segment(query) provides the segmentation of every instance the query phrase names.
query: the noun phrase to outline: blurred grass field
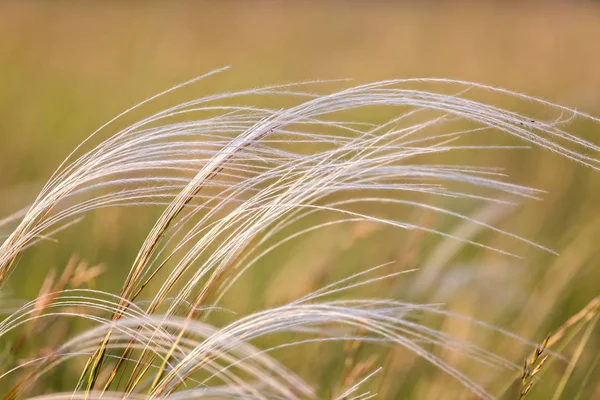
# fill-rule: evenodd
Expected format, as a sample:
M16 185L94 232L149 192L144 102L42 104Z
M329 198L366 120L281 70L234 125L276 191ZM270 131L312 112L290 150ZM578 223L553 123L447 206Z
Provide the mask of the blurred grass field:
M64 157L91 132L124 109L168 87L221 66L232 65L232 70L169 97L167 104L204 93L312 79L354 78L358 83L398 77L441 77L473 81L512 89L600 116L600 54L596 46L600 33L600 6L589 3L448 3L338 2L264 2L183 3L133 2L0 2L0 218L28 204ZM480 232L428 212L406 209L406 219L465 235L480 242L518 252L524 260L512 259L427 236L361 224L309 236L285 251L294 256L277 253L264 262L281 264L279 269L261 265L236 286L235 295L224 304L240 313L279 303L312 290L321 281L396 259L398 268L420 268L419 273L370 289L406 301L441 302L445 309L506 329L537 343L555 331L600 293L600 175L541 149L518 150L472 155L469 161L505 167L513 182L545 190L544 201L523 201L519 207L508 209L473 209L471 214L557 251L558 256L510 242L489 232ZM74 252L92 264L103 264L107 271L96 280L96 286L117 291L158 211L107 209L92 213L81 223L58 235L59 243L44 243L25 254L8 284L11 292L34 298L49 269L62 270ZM466 398L464 388L406 351L390 350L384 364L389 368L373 382L383 398L411 399ZM600 328L594 328L560 398L600 399ZM431 322L451 334L497 352L518 364L529 354L525 349L465 321L441 320ZM314 352L315 365L307 365L292 353L282 355L284 362L312 382L330 382L339 371L340 358L314 347L304 353ZM544 368L528 399L550 399L568 370L567 363L558 359ZM589 321L585 319L565 329L565 337L552 348L570 359L577 351ZM502 371L473 371L495 395L503 392L515 377ZM599 142L600 126L578 125L574 134ZM446 357L457 365L466 362L454 353ZM66 371L64 380L53 383L57 389L69 382Z

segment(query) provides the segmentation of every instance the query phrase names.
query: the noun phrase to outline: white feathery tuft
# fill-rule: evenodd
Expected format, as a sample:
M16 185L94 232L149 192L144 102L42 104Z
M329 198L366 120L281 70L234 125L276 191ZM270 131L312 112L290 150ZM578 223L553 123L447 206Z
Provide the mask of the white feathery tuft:
M0 246L0 286L16 266L15 260L26 248L70 226L90 211L106 207L152 205L164 210L143 242L119 294L71 289L45 295L52 299L41 314L36 306L43 298L24 304L0 322L0 337L41 318L72 318L90 320L94 327L69 339L53 353L3 372L0 379L26 368L37 367L20 391L62 363L78 357L90 360L74 393L42 395L36 399L149 398L218 398L297 399L317 397L315 389L268 354L276 349L310 342L355 340L404 347L440 368L481 398L492 398L485 388L431 352L432 346L466 354L472 361L496 368L520 368L505 359L414 321L420 312L459 318L432 305L409 304L389 299L326 299L349 290L409 272L403 270L368 278L382 267L370 268L286 304L240 317L222 327L210 325L206 318L244 273L271 252L294 238L333 225L365 221L403 229L424 231L511 256L519 256L460 236L384 215L376 210L387 207L414 207L433 211L546 250L551 250L465 214L428 203L431 198L475 199L486 203L511 204L514 197L539 198L541 191L508 183L500 170L468 165L431 165L420 161L434 154L468 151L499 151L520 146L464 145L459 139L501 132L556 153L598 171L600 146L569 134L564 127L575 119L599 120L577 111L505 90L466 82L440 79L398 79L357 86L323 95L321 91L332 82L305 82L210 95L178 104L137 122L85 151L115 120L164 94L223 71L216 70L152 97L116 117L85 140L59 167L28 209L0 221L0 227L21 221ZM476 90L537 104L556 113L556 118L544 121L467 98ZM134 373L123 392L95 385L97 371L110 368L106 359L132 366ZM259 338L297 332L309 337L264 350L251 345ZM356 393L378 368L345 390L338 398L370 399L374 393ZM289 233L289 229L322 213L329 217ZM382 123L364 115L379 109L392 116ZM281 109L259 105L275 101L293 105ZM159 271L167 271L164 280L155 283ZM494 192L493 196L482 196L480 188ZM441 91L421 90L418 86L436 87ZM84 306L86 314L69 311Z

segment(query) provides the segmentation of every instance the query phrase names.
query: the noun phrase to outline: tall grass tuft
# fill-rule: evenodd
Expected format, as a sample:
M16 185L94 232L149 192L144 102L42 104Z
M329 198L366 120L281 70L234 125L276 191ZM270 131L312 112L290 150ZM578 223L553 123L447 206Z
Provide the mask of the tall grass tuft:
M438 205L472 201L501 206L513 204L520 198L539 198L542 191L509 183L501 170L465 162L467 155L539 146L595 170L600 170L599 146L568 133L567 126L577 120L599 122L596 118L568 108L512 92L478 84L442 79L397 79L327 91L347 82L301 82L204 96L169 107L102 139L103 135L133 111L173 91L222 72L217 70L151 97L102 126L73 151L57 169L28 208L0 222L9 233L0 247L0 292L16 268L36 268L17 263L22 252L72 225L92 210L110 207L157 206L161 212L136 254L119 293L87 288L82 284L96 278L102 269L72 262L58 278L49 275L35 300L17 303L1 298L6 315L0 323L0 336L12 344L0 374L0 381L10 382L5 398L74 399L161 399L220 398L299 399L326 397L334 399L365 399L377 396L377 376L385 373L385 354L376 349L404 348L452 377L478 398L494 399L485 384L440 355L440 350L458 354L491 372L506 369L518 374L522 364L455 337L428 323L427 316L466 319L437 305L406 302L399 297L360 296L365 288L414 273L391 262L367 265L329 282L325 281L294 298L248 313L229 314L221 304L248 270L268 260L268 270L277 270L286 260L269 257L304 236L339 225L363 223L437 235L465 245L519 258L515 252L401 217L406 208L424 209L550 252L545 247L472 216L467 210ZM287 348L345 342L340 352L344 366L330 388L322 388L276 357ZM485 322L475 322L478 327L536 349L518 395L525 397L542 365L533 366L544 348ZM532 117L476 99L491 96L500 104L528 103L543 106L544 116ZM53 325L63 334L45 348L35 348L36 336ZM73 371L65 365L73 365L80 375L64 379L63 392L55 393L48 377ZM457 155L459 162L446 164L431 162L442 154ZM300 361L309 366L314 360L309 357ZM23 348L35 356L21 357Z

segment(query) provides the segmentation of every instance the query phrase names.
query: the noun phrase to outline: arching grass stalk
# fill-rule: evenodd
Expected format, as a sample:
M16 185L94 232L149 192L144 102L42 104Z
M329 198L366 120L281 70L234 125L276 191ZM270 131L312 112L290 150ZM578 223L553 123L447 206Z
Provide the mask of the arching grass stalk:
M267 354L249 345L256 338L284 332L303 332L317 335L308 341L349 341L394 344L407 348L449 374L481 398L492 398L485 388L426 348L426 344L464 353L478 362L518 369L518 365L410 320L415 311L441 315L438 307L403 303L391 299L333 300L324 299L384 278L355 274L286 304L244 316L220 329L207 323L207 317L242 275L274 250L297 237L338 224L362 222L436 234L508 256L519 257L509 251L385 214L385 208L414 207L456 219L547 251L551 250L458 211L431 203L433 198L450 198L506 205L509 197L539 198L540 191L505 182L500 171L475 165L429 163L430 157L461 152L506 150L520 146L474 145L467 138L503 133L551 151L595 170L600 169L599 146L570 134L565 127L577 118L598 123L596 118L562 106L504 90L466 82L437 79L397 79L356 86L323 94L323 88L332 83L314 81L208 95L170 107L135 123L92 146L112 122L149 101L200 79L194 79L142 102L97 130L62 163L26 212L1 220L7 223L20 218L20 223L0 246L0 286L7 280L18 256L38 240L66 227L89 211L106 207L152 205L164 208L136 255L120 292L99 305L91 292L73 299L68 292L58 292L46 309L58 308L55 316L74 317L62 308L81 303L104 316L87 317L98 326L74 338L52 354L27 364L40 367L9 394L16 397L51 369L74 356L88 358L75 390L75 397L113 396L120 392L133 398L144 390L148 399L175 398L181 393L202 398L200 390L181 389L204 372L211 376L200 383L210 395L299 398L316 397L314 389ZM477 93L537 105L554 113L554 118L543 120L474 100ZM340 391L345 398L371 375L360 369L345 371L347 386ZM0 335L15 329L30 312L26 305L0 324ZM373 109L385 112L387 119L368 118ZM97 390L100 373L107 374L102 390ZM289 230L303 222L311 224L289 234ZM211 388L210 379L220 380L224 386ZM121 380L127 367L132 366L123 387ZM383 275L389 279L403 272L397 271ZM323 213L330 219L313 222ZM288 107L269 107L275 101Z

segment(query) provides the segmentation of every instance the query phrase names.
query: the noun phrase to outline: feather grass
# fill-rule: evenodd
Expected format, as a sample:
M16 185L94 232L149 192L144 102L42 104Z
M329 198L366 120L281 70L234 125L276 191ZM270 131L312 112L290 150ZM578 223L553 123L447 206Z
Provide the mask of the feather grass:
M344 278L289 303L240 317L220 328L206 321L241 275L274 250L297 237L332 225L366 221L375 224L428 233L518 258L517 254L440 230L386 216L377 209L408 207L419 208L444 215L550 252L544 247L461 212L429 204L428 198L470 199L492 204L511 204L516 197L539 199L541 191L505 182L502 172L473 165L439 165L423 163L421 159L437 154L471 151L500 151L520 146L463 144L460 138L502 133L554 152L598 171L600 146L573 136L563 127L578 118L598 122L596 118L565 107L501 89L466 82L438 79L399 79L357 86L326 94L320 92L334 82L305 82L210 95L181 103L139 121L91 147L91 143L120 118L157 98L223 71L217 70L151 97L108 122L77 147L57 169L28 210L0 220L2 226L21 220L0 247L0 286L5 283L23 250L67 227L92 210L108 207L151 205L164 208L140 248L118 295L99 291L61 289L24 305L0 322L0 337L43 318L74 318L92 321L94 327L68 340L50 353L4 372L0 379L24 368L31 371L6 397L23 396L43 375L74 358L88 359L73 393L45 395L39 399L82 398L316 398L316 390L268 354L276 349L313 342L352 341L405 347L456 379L479 398L493 398L483 386L433 353L432 346L458 352L487 367L520 369L516 364L415 321L415 314L427 313L459 318L434 306L405 303L390 299L326 300L343 292L403 274L403 270L368 278L378 267ZM473 100L467 96L478 91L541 105L555 114L552 119L542 120ZM261 350L250 344L265 336L299 333L310 337ZM367 374L343 390L339 398L371 398L373 393L355 393L373 375ZM355 115L381 109L393 115L384 123L360 120ZM331 219L286 233L323 212ZM267 98L293 104L281 109L261 106ZM416 85L439 87L439 91L412 88ZM515 335L480 324L515 339ZM484 189L495 195L479 194Z

